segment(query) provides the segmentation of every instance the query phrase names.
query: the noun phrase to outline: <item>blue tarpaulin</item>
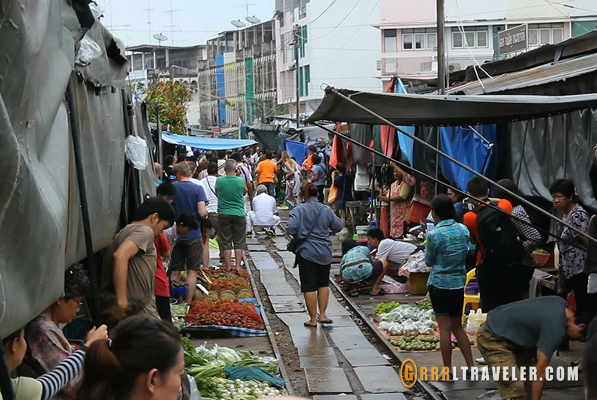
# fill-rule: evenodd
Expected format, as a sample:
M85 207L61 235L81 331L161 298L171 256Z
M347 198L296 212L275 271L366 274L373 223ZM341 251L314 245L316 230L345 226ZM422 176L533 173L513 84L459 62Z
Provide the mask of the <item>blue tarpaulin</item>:
M497 148L494 146L486 162L485 160L489 150L488 142L497 143L496 125L478 125L473 126L474 130L462 127L440 127L440 149L448 155L458 160L476 171L493 180L496 180L497 170ZM445 158L441 157L441 171L445 178L451 183L455 183L461 190L466 191L466 187L468 180L474 175ZM482 139L475 131L482 135ZM485 162L485 168L482 167Z
M408 160L411 166L413 165L413 152L414 140L406 135L402 133L397 131L397 133L401 154L402 152L402 157ZM397 78L397 81L395 91L397 93L407 93L407 92L400 78ZM400 128L413 135L415 134L415 127L411 126L400 126Z
M308 152L308 144L304 143L285 139L283 142L283 146L285 150L289 153L290 157L292 157L300 164L302 163L303 157L307 156Z
M245 147L256 144L257 142L253 140L233 139L227 139L211 138L199 137L180 135L176 135L165 132L162 133L162 138L165 142L178 145L188 146L204 150L225 150Z

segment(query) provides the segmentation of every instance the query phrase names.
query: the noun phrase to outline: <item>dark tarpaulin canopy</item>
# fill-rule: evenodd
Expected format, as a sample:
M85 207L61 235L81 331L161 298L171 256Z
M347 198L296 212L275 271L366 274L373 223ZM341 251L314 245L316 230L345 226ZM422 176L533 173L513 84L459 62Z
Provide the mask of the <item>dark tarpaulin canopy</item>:
M359 92L345 89L337 89L339 93L350 98L364 107L397 125L436 126L459 126L500 123L539 118L589 107L597 104L597 94L590 94L566 96L487 96L454 96ZM321 104L307 120L308 124L323 120L373 124L383 123L376 117L336 93L334 88L327 88L325 96Z

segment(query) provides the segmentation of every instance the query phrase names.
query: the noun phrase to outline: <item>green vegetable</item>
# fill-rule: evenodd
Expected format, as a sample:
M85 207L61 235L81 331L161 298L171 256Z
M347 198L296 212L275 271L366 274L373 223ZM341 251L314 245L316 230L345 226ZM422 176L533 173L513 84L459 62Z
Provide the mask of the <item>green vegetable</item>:
M378 314L379 315L388 313L401 305L397 301L393 301L389 303L382 303L378 304L374 310L374 314Z
M221 361L227 364L231 364L235 362L241 361L241 357L235 350L225 347L220 347L217 349L216 356L216 360Z
M198 366L192 365L187 368L187 373L192 376L196 378L217 377L225 377L224 368L225 370L226 365L220 363L218 364L211 364L203 366Z
M430 310L433 308L431 302L430 297L426 297L421 303L417 303L417 307L423 310Z
M188 311L188 306L185 304L175 304L177 305L172 305L171 307L174 312L176 316L182 317L186 316L186 315Z
M533 251L536 253L550 254L549 253L549 252L543 249L537 249Z

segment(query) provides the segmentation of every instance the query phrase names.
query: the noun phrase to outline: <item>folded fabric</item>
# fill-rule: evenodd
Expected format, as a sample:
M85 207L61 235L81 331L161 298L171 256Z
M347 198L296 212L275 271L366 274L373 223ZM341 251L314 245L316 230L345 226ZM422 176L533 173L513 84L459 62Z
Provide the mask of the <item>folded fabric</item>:
M276 387L280 388L284 387L284 380L279 377L270 374L266 372L260 367L254 366L246 367L240 366L235 367L228 367L224 370L227 376L230 380L234 380L238 379L246 381L253 380L264 382L268 382L272 383Z

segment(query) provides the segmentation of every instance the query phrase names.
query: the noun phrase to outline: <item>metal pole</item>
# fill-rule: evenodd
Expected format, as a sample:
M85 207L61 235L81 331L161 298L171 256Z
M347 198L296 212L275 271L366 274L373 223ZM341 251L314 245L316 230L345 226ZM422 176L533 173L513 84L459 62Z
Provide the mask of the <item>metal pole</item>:
M383 123L391 126L415 140L424 144L436 152L475 175L496 186L506 191L523 203L540 212L550 218L566 226L597 244L597 239L590 236L540 208L536 206L520 196L487 178L444 153L436 149L422 140L406 132L385 119L357 103L353 102L380 119ZM400 166L412 169L414 168L390 157L353 139L330 129L319 123L315 123L315 125L348 141L354 144L367 149L371 152L380 156L386 159L394 162ZM439 183L454 191L463 195L477 202L483 203L489 207L502 212L506 212L497 207L473 196L468 193L444 183L433 177L421 171L417 170L418 174L434 182ZM514 216L510 216L515 220L534 227L540 231L547 232L543 229L535 226L525 221ZM556 237L556 236L548 232L550 236Z
M300 26L295 24L294 28L295 50L295 56L296 78L296 118L297 130L300 126L300 66L299 48L300 42Z
M438 79L439 93L443 95L445 92L445 51L444 28L445 17L444 16L444 0L437 0L436 8L437 18L437 38L438 60ZM436 179L439 175L439 167L440 161L439 154L436 152L436 160L435 173ZM436 148L440 149L440 129L438 126L437 133ZM438 193L438 184L436 181L435 188L435 193Z
M162 129L160 115L160 106L156 106L157 131L158 147L158 156L157 158L160 165L163 165L163 150L162 133Z

